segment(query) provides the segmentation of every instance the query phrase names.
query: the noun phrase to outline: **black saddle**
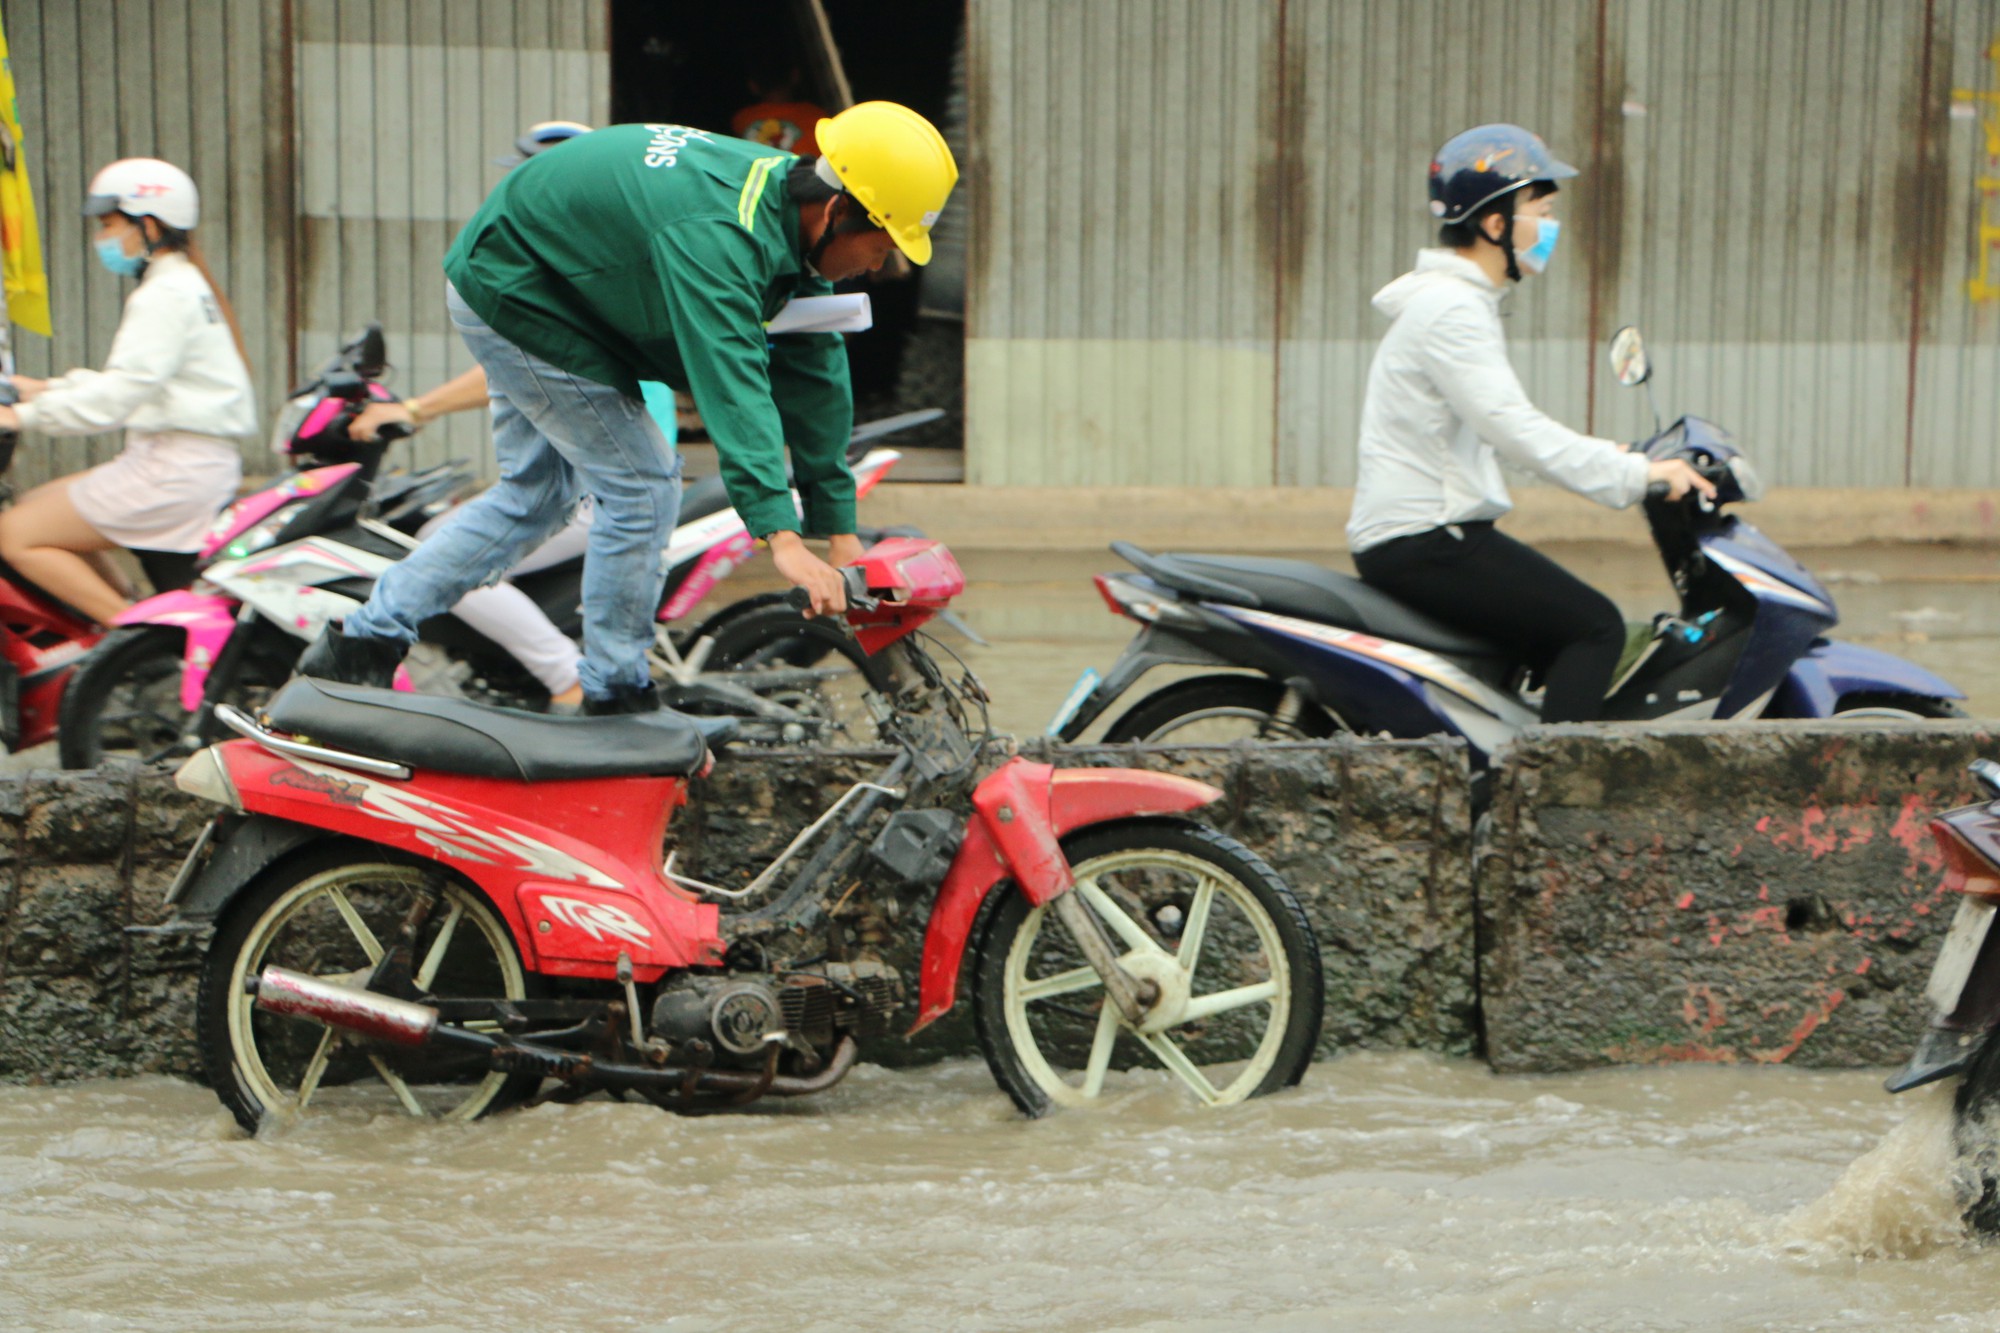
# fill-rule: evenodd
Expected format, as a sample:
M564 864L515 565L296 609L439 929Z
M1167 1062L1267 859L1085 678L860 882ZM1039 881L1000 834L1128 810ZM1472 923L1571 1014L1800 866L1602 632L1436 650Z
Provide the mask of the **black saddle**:
M1250 605L1275 613L1362 632L1449 656L1497 659L1509 657L1509 651L1490 641L1455 629L1406 606L1359 579L1308 562L1266 558L1177 553L1156 556L1141 552L1147 563L1133 562L1156 581L1209 601L1231 602L1230 588L1251 594ZM1118 552L1132 561L1132 547Z
M467 700L348 685L302 677L293 679L269 703L263 712L271 727L317 745L434 771L532 782L628 776L689 776L702 768L711 738L720 745L734 729L735 719L720 719L711 727L674 711L599 717L559 717L488 706Z

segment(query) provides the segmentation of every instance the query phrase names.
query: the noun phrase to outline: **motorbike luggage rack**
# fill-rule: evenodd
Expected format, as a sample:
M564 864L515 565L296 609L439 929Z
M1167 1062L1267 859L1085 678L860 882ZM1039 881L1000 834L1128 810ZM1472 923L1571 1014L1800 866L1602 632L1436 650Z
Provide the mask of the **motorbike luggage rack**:
M327 748L282 736L270 730L231 705L218 704L214 715L229 727L267 750L288 758L304 758L387 778L405 780L412 776L412 769L402 764Z

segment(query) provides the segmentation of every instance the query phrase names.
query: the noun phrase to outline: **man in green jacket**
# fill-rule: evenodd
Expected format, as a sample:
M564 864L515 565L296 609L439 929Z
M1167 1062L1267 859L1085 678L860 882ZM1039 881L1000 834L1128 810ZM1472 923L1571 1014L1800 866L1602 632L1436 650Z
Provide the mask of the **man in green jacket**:
M380 578L367 604L324 633L299 662L302 674L386 687L423 621L499 574L564 523L583 491L596 497L583 580L585 712L603 714L658 708L646 661L679 499L679 464L640 399L639 380L660 380L691 392L715 443L731 501L753 535L769 542L779 574L810 593L815 615L845 609L837 566L858 558L853 477L844 457L853 411L844 347L837 333L768 335L763 325L793 296L828 294L833 282L878 269L893 246L919 265L930 260L929 232L958 177L955 163L939 132L913 110L870 101L822 122L816 162L686 126L620 125L575 138L534 156L508 174L457 238L445 262L450 317L487 376L501 478L450 524ZM803 546L804 533L830 536L829 564ZM787 443L804 514L793 502L785 469Z

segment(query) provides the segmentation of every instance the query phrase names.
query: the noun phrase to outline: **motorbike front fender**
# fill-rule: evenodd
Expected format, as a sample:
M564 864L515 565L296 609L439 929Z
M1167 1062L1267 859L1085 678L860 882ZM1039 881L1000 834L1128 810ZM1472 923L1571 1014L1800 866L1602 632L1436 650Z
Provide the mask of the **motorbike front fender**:
M1209 785L1175 775L1128 769L1057 769L1015 757L980 783L974 794L974 814L934 904L926 930L921 969L919 1014L910 1031L916 1032L949 1011L955 1003L961 965L979 910L996 884L1012 875L1028 898L1039 905L1067 890L1073 882L1059 839L1076 829L1123 819L1184 813L1218 800L1222 793Z
M1948 700L1965 699L1964 693L1940 677L1916 665L1878 649L1836 640L1821 640L1794 663L1764 716L1788 718L1821 718L1833 716L1842 696L1857 694L1897 694Z
M222 596L179 590L159 594L136 603L112 619L114 626L164 625L185 631L185 662L180 688L182 708L192 713L201 706L207 675L236 626L237 602Z

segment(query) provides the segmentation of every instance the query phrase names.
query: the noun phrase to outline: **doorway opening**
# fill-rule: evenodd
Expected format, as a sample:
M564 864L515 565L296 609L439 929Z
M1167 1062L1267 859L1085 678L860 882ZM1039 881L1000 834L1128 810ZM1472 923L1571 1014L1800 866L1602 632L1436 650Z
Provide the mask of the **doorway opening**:
M859 101L885 99L909 105L941 128L964 166L965 104L962 6L927 0L611 0L611 102L614 122L674 123L759 138L787 151L809 151L811 118ZM847 337L858 423L935 406L945 418L884 441L906 454L891 481L962 481L966 182L962 181L935 232L932 264L843 284L841 290L867 290L874 310L874 329ZM690 471L713 469L712 450L697 442L686 449Z

